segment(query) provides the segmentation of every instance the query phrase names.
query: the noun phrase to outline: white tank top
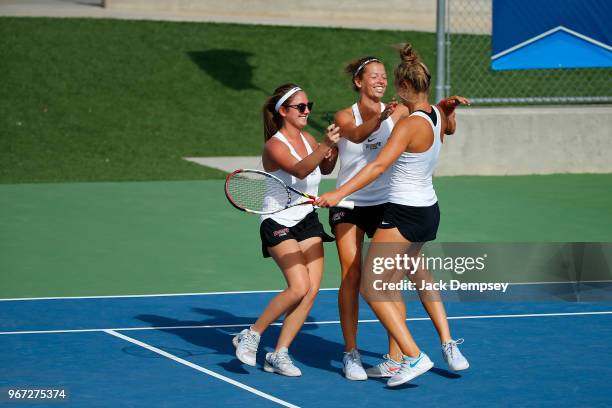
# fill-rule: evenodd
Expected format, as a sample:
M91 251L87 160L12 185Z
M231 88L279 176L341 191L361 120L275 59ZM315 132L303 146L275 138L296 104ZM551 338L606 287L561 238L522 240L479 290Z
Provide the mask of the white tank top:
M318 189L321 178L322 177L318 166L306 178L300 179L281 169L269 173L281 179L285 184L303 192L313 195L318 195ZM262 215L260 218L260 223L269 218L286 227L291 227L297 224L313 211L314 207L310 205L300 205L269 215ZM284 143L289 149L292 156L301 162L302 158L297 153L286 137L278 131L273 137ZM312 148L304 136L300 134L302 140L309 156L312 152ZM291 203L297 200L304 199L291 191ZM264 210L266 205L264 200Z
M409 116L419 116L427 120L430 124L433 130L433 142L431 147L427 151L419 153L404 152L397 160L392 168L390 181L389 202L399 204L418 207L425 207L433 205L437 202L437 198L432 181L432 177L437 164L441 146L441 124L440 113L436 107L432 105L432 114L435 113L435 124L428 114L421 111L414 112Z
M379 153L386 143L394 126L393 120L390 117L381 123L380 127L361 143L354 143L342 137L338 144L340 166L336 185L336 189L341 186L354 176L364 167L369 163L376 159ZM370 206L380 204L387 202L390 174L389 169L373 182L362 189L351 194L346 199L354 202L356 206ZM357 103L355 103L352 108L356 126L362 125L363 121L359 111ZM381 113L386 106L382 103L380 103Z

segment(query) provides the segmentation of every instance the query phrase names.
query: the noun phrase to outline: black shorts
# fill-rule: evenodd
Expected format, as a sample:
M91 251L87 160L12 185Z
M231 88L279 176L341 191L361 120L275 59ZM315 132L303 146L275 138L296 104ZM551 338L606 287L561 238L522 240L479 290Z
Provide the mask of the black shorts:
M384 213L383 219L378 227L382 229L398 228L403 237L412 242L425 242L435 240L440 220L440 213L438 203L428 207L415 207L392 203L388 203Z
M378 204L380 205L366 206L356 206L352 210L334 207L329 209L329 224L333 232L336 224L346 223L355 225L366 233L371 239L382 220L383 215L386 204Z
M328 235L324 230L323 226L319 220L317 213L314 211L307 215L304 219L294 226L288 227L282 225L270 218L264 220L260 225L260 235L262 243L262 253L265 259L271 256L268 251L268 247L273 247L287 240L294 239L299 242L314 237L321 237L324 242L329 242L334 241L334 238Z

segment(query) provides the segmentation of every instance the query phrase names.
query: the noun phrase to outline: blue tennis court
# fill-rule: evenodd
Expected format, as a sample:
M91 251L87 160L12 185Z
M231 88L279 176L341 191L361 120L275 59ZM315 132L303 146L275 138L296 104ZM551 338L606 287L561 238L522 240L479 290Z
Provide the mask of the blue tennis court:
M457 374L448 371L441 357L436 332L419 303L408 301L409 326L419 345L434 360L435 368L406 385L392 389L386 387L384 379L355 382L346 380L341 371L343 344L337 311L337 290L321 290L307 322L289 351L304 375L297 379L264 372L261 365L265 351L273 348L280 326L274 325L263 335L256 368L245 366L235 359L231 336L253 322L275 292L247 292L148 296L1 300L0 359L3 373L0 387L37 387L68 388L68 406L222 406L241 403L253 406L331 406L414 403L426 406L451 404L472 406L503 405L610 406L609 382L612 377L612 357L609 351L612 334L612 302L572 302L560 300L533 302L448 302L447 309L454 336L466 338L462 350L471 362L470 369ZM374 365L386 349L386 334L365 303L360 308L359 344L365 365ZM604 285L598 290L609 291L609 285Z

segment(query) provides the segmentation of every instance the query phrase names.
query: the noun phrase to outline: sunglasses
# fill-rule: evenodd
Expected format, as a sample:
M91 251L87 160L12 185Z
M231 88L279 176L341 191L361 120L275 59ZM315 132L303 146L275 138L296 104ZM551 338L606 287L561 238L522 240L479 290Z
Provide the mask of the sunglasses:
M314 102L308 102L307 104L303 103L298 104L294 105L287 105L287 107L296 109L300 112L298 113L304 113L306 110L307 107L309 111L312 111L313 103Z

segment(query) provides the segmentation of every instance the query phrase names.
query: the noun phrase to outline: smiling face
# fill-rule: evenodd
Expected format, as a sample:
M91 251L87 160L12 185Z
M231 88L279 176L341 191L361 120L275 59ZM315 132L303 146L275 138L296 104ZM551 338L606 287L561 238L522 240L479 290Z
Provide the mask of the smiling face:
M301 129L306 126L310 110L307 106L309 102L307 95L302 91L298 91L279 109L279 113L283 118L285 124L289 124L294 127ZM300 108L304 108L303 112L300 112ZM304 106L299 106L303 104Z
M384 95L386 88L388 84L387 77L384 65L378 62L371 62L364 67L361 76L354 79L355 86L359 89L360 94L379 101Z

